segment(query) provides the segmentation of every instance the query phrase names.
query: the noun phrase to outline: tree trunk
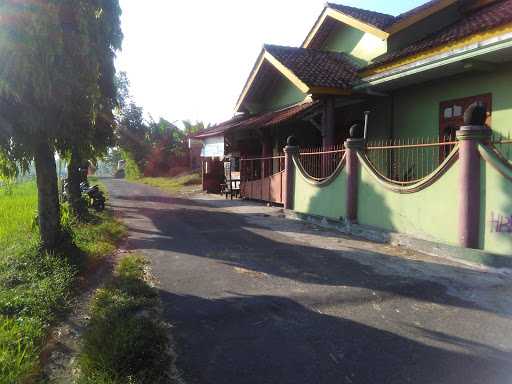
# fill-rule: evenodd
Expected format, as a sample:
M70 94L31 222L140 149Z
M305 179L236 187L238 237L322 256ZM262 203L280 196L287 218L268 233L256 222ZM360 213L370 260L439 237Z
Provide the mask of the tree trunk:
M62 235L60 220L60 208L58 196L58 184L54 151L46 139L42 139L37 146L35 153L35 164L37 180L38 196L38 215L40 236L43 248L47 250L53 250L57 248Z
M76 151L72 151L70 161L68 165L68 186L69 200L71 207L73 213L76 218L80 220L84 217L85 210L85 206L81 194L80 184L82 181L82 174L80 170L82 163L81 158Z

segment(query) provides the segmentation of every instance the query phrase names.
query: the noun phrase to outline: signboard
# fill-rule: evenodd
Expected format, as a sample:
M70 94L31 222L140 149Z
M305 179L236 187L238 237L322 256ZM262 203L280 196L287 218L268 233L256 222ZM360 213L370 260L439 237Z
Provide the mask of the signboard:
M216 137L211 137L203 139L203 147L201 153L201 157L217 157L224 158L224 136L218 136Z

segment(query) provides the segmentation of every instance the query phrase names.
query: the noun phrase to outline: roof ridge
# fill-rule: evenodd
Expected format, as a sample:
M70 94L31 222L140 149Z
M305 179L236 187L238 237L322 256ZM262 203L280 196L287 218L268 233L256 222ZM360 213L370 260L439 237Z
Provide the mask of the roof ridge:
M264 48L267 49L267 47L271 48L275 48L295 50L307 51L311 52L327 54L332 55L343 56L349 58L350 58L350 55L345 52L341 52L325 50L314 48L297 47L281 45L271 44L264 44Z
M383 30L388 26L395 22L395 17L392 15L384 13L366 9L354 7L342 4L327 2L326 7L347 15L369 25L371 25L381 30Z
M356 11L362 11L375 14L378 15L391 17L396 18L393 15L385 13L358 7L350 6L343 4L334 3L330 2L327 2L327 6L332 7L332 6L337 7L341 7L349 9Z
M403 12L395 17L396 21L394 22L397 22L407 18L417 13L422 10L430 8L432 6L437 3L441 1L442 0L430 0L418 6L407 11Z

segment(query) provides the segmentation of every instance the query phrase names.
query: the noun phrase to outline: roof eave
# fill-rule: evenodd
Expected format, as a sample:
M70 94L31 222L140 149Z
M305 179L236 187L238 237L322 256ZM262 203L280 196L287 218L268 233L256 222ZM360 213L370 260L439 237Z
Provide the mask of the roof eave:
M380 72L371 74L363 75L363 82L354 88L357 90L384 83L446 65L480 56L489 53L498 51L504 49L512 49L512 27L510 32L504 35L494 37L467 45L454 50L445 52L393 68Z
M311 30L310 31L307 36L301 47L304 48L308 48L311 43L328 16L342 23L362 31L373 35L384 40L389 37L389 33L370 24L364 22L331 7L327 4Z
M324 87L312 87L311 86L310 91L313 96L328 95L348 96L352 94L352 89L350 88L346 88Z
M422 62L431 58L440 57L444 57L448 55L456 55L467 47L473 47L473 49L479 49L507 39L512 35L512 22L496 27L493 29L470 35L461 39L447 43L443 45L433 47L429 49L412 54L397 58L391 61L373 65L368 68L363 68L360 72L361 77L379 76L377 74L390 72L398 68L406 67L407 64L415 65L415 63Z
M288 68L264 48L261 53L251 73L237 102L235 109L236 112L240 112L241 107L245 100L250 89L251 88L262 65L266 62L270 64L285 77L304 94L310 94L310 87L301 80Z
M384 30L390 35L394 34L403 30L434 14L438 12L459 1L460 0L441 0L441 1L421 11L403 19L393 24L387 28Z

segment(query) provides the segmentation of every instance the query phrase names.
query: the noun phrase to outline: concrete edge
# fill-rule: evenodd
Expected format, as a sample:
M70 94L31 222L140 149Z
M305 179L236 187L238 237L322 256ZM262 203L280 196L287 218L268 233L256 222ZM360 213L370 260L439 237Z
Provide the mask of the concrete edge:
M440 243L428 240L416 238L409 235L383 230L370 226L352 223L347 221L330 219L324 217L282 209L284 216L289 219L305 221L328 229L333 229L344 234L358 237L379 243L388 244L395 246L400 246L432 256L447 259L488 271L508 274L512 273L512 257L490 253L480 250L464 248Z

